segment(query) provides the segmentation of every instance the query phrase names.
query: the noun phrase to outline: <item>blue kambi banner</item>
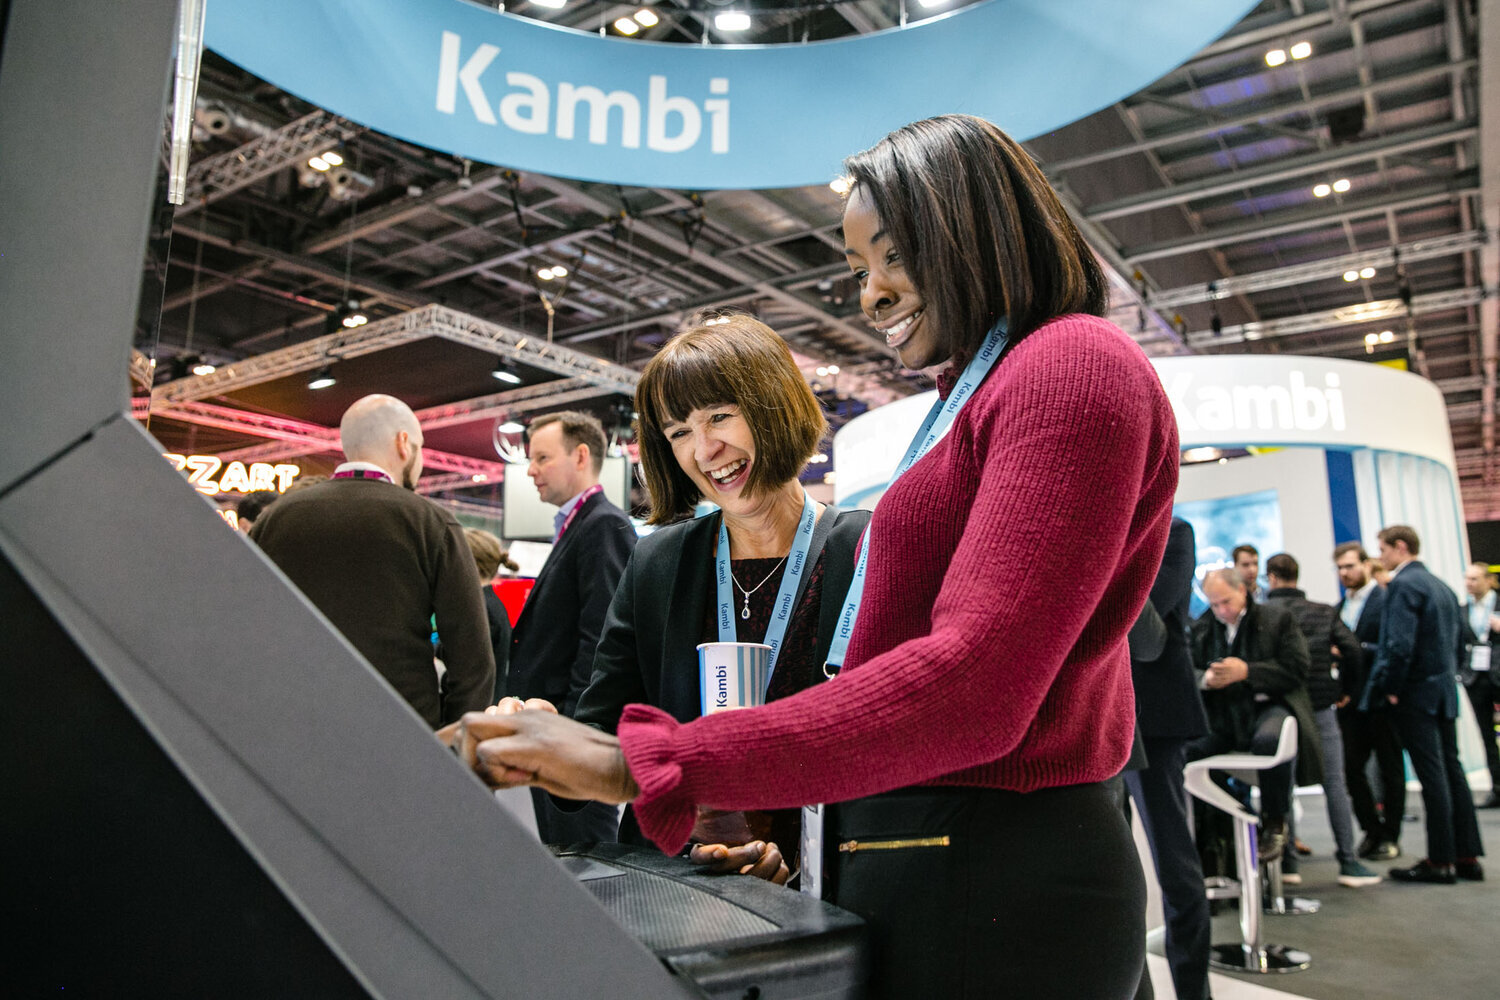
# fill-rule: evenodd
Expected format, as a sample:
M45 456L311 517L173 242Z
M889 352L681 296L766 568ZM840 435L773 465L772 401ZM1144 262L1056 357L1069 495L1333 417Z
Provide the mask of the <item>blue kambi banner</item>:
M1024 140L1102 108L1159 78L1227 29L1255 4L1242 0L993 0L897 29L812 44L704 47L601 37L500 13L458 0L240 0L208 4L206 41L215 51L284 89L342 116L403 139L484 162L579 179L688 189L781 187L826 182L837 174L841 160L904 123L943 113L969 113L987 118Z

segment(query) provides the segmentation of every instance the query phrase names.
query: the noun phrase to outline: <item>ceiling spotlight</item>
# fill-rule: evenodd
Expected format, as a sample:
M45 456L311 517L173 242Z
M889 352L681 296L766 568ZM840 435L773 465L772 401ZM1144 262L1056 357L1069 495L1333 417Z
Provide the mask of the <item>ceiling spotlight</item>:
M1315 197L1319 198L1323 198L1328 196L1332 193L1332 189L1330 185L1325 183L1319 183L1313 187L1312 192Z
M1374 345L1380 341L1380 335L1372 332L1366 335L1364 339L1367 345Z
M1359 277L1367 280L1373 278L1376 274L1376 268L1369 266L1362 268L1359 272Z
M1351 283L1359 279L1360 275L1358 271L1354 270L1349 270L1343 273L1343 280Z
M836 365L829 365L828 370L829 374L833 375L837 375L840 371L840 366Z
M627 17L621 17L614 22L615 29L622 34L627 35L633 35L641 29L637 22Z
M308 161L308 166L317 171L324 172L330 169L333 165L321 156L313 156Z
M360 303L356 300L349 300L342 312L340 321L342 326L347 329L355 329L368 323L369 319L362 309Z
M548 267L540 268L536 273L538 278L545 281L552 281L556 276L552 268Z
M947 0L918 0L919 5L924 9L931 9L943 5L949 1Z
M1344 193L1349 191L1351 187L1351 182L1346 178L1341 178L1332 183L1332 190L1338 193Z
M748 30L751 26L751 19L748 13L735 11L726 11L716 15L714 21L715 28L720 31L728 32Z
M1265 61L1267 65L1274 68L1284 64L1287 60L1287 55L1285 51L1281 49L1274 49L1267 52L1265 56Z
M330 150L321 154L321 159L330 166L338 166L343 164L344 159L340 154L335 151Z
M524 426L514 420L508 420L497 427L497 429L500 433L511 434L520 433L524 431Z
M484 482L487 480L487 476L485 474L477 473L471 476L473 482Z
M531 5L552 9L562 9L566 4L567 0L530 0Z
M1308 58L1312 53L1312 46L1310 42L1302 41L1291 46L1290 53L1291 58L1295 60L1300 60Z
M852 179L846 176L841 176L832 180L829 185L834 192L842 196L848 194L852 187Z
M568 269L561 265L555 265L551 268L554 278L561 278L566 277L569 273Z
M825 366L818 366L815 370L816 375L819 377L826 377L829 373L829 369Z
M633 15L635 21L639 23L642 27L651 28L659 23L659 18L649 9L643 8Z
M331 365L325 365L319 370L307 384L308 389L318 390L330 387L336 384L336 380L331 371Z
M490 375L497 380L511 384L520 384L523 380L509 362L501 360L497 362Z
M201 362L193 366L192 373L197 376L203 376L211 374L216 370L216 366L210 363L205 362Z
M1394 332L1390 330L1384 330L1379 333L1378 338L1380 343L1389 343L1393 341L1395 337Z

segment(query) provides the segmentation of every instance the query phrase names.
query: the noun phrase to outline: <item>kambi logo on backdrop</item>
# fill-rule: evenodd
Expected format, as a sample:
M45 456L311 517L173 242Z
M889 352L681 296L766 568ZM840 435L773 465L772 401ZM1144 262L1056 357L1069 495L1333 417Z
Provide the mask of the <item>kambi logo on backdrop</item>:
M1166 389L1182 432L1238 430L1248 432L1346 430L1343 394L1338 373L1326 373L1324 388L1309 386L1302 372L1289 372L1285 384L1253 385L1205 385L1193 390L1196 374L1182 371L1171 377Z
M639 149L642 141L642 107L645 107L645 147L658 152L677 153L692 149L702 138L704 116L708 116L710 151L718 155L730 152L729 78L716 76L709 81L710 96L700 106L687 96L669 95L666 75L648 75L645 98L628 90L604 91L598 87L561 81L554 86L533 74L513 71L503 74L508 90L495 106L482 78L501 51L499 47L485 42L464 59L461 36L451 31L442 31L435 109L447 114L458 114L458 92L461 88L472 113L480 123L540 136L552 132L560 139L572 140L578 135L580 111L587 120L587 139L592 145L611 145L611 125L618 122L614 143L625 149Z

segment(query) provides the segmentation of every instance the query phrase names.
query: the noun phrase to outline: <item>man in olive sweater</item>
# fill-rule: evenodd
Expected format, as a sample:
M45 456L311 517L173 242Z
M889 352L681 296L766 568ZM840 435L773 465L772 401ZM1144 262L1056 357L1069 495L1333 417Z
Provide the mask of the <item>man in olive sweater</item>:
M410 408L388 395L370 395L352 405L341 420L340 441L347 458L330 480L285 496L257 520L249 536L433 729L488 706L493 689L495 668L475 564L462 529L451 514L413 492L422 467L422 431ZM445 649L446 691L440 691L431 636L434 618Z

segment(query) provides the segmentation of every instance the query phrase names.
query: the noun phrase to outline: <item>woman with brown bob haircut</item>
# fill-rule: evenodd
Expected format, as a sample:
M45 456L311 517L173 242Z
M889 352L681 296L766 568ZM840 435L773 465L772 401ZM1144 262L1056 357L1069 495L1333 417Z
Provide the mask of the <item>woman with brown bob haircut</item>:
M856 547L869 518L868 511L843 511L807 501L798 477L827 433L821 408L783 340L762 323L746 315L710 313L669 341L644 369L636 394L641 463L651 497L650 523L665 526L639 542L619 586L596 653L593 679L578 703L575 719L613 733L627 703L651 703L684 723L700 717L700 696L696 646L720 640L715 611L715 560L721 520L728 534L734 641L765 642L800 520L806 510L816 519L791 616L772 673L766 699L774 701L825 680L822 668L854 566ZM699 811L692 858L721 871L742 871L781 882L791 874L782 857L795 866L800 827L797 809L765 813ZM647 843L628 809L619 833L624 842ZM716 515L685 521L705 497L721 508Z
M828 429L821 409L784 341L765 325L747 315L712 312L699 317L699 321L669 341L644 369L636 393L641 464L650 497L650 525L667 524L689 516L704 495L675 457L664 430L667 423L682 422L694 410L728 403L737 408L756 442L758 457L745 484L746 495L761 495L779 488L789 490L800 506L800 492L790 486L816 452Z
M1106 298L1099 268L1060 203L1024 150L988 121L946 115L903 127L845 163L852 182L842 219L845 251L866 316L907 368L936 370L940 398L874 512L841 675L775 703L686 722L642 705L625 709L614 741L541 712L464 719L477 773L494 785L538 784L561 794L631 802L644 834L669 851L684 843L700 802L731 810L828 802L824 898L865 918L873 939L872 997L1125 999L1136 994L1144 964L1145 890L1141 864L1122 814L1119 773L1129 757L1136 720L1127 636L1148 595L1165 550L1180 460L1174 414L1154 369L1130 336L1098 316Z

